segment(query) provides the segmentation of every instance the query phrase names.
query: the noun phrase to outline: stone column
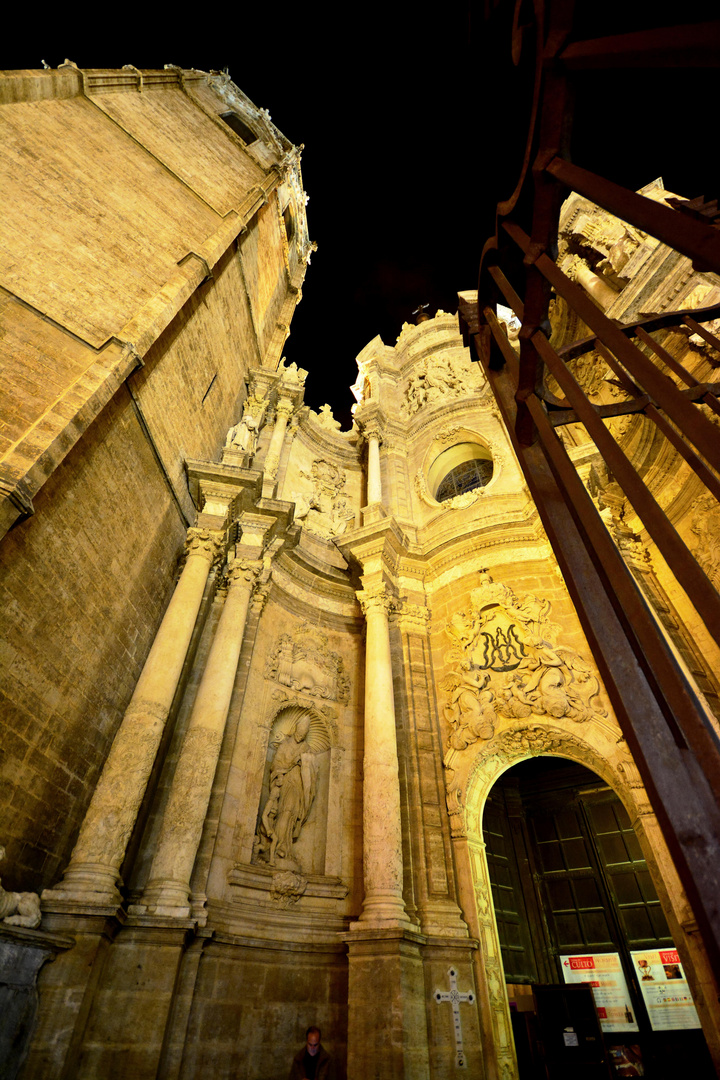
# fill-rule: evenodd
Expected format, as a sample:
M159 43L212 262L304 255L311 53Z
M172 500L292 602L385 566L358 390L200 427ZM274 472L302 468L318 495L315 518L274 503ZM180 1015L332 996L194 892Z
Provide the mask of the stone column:
M211 647L180 752L161 826L149 880L141 903L129 906L130 914L189 918L191 911L189 900L191 875L199 846L211 793L237 670L252 590L263 562L235 559L230 563L228 592Z
M367 621L366 652L363 790L363 856L365 896L358 926L386 928L410 925L403 900L403 865L399 779L388 612L391 600L382 584L357 593Z
M376 427L365 431L365 437L368 444L368 483L367 500L369 505L382 503L382 492L379 449L381 440L380 433Z
M277 475L287 424L294 410L293 400L282 396L277 405L275 423L264 466L264 474L267 479L275 479Z
M120 880L120 868L152 769L189 646L210 568L222 552L223 533L191 528L188 532L186 562L108 756L84 820L71 860L59 885L43 892L43 901L51 904L55 901L115 907L122 901L117 886Z

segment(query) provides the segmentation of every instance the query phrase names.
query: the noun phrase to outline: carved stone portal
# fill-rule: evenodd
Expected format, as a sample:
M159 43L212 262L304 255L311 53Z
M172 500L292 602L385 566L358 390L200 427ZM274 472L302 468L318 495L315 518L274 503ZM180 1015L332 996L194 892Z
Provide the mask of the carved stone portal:
M308 819L316 797L320 755L330 748L330 737L326 725L316 713L299 707L291 707L282 711L273 726L270 742L274 748L269 765L268 792L260 816L254 844L253 861L263 863L283 871L303 872L293 849Z
M481 571L479 586L470 593L471 610L454 614L445 630L453 643L445 658L454 666L442 685L448 697L443 712L452 729L448 744L450 751L461 751L476 741L492 739L499 718L516 719L532 716L566 717L578 723L606 715L595 702L601 688L590 667L574 649L555 644L560 629L547 621L551 604L528 593L521 601L508 587L494 582L488 571Z
M293 634L282 634L267 662L265 673L267 679L275 680L297 692L304 692L313 697L347 702L349 695L349 679L345 672L341 656L328 648L327 636L304 622Z

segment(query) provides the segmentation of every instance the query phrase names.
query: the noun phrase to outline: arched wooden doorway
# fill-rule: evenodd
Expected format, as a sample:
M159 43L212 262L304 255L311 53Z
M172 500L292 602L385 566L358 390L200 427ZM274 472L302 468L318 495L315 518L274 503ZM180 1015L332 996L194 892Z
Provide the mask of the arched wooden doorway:
M487 1004L492 1022L491 1055L502 1080L518 1075L523 1080L536 1075L521 1036L527 1026L516 1019L517 1000L535 984L563 984L562 959L572 955L619 955L628 983L632 1016L639 1030L623 1042L641 1046L648 1064L674 1056L694 1069L693 1076L715 1075L703 1038L696 1032L651 1032L636 971L633 967L642 951L688 943L678 924L673 882L657 822L641 786L627 772L620 773L587 746L563 747L561 738L541 757L515 739L514 753L480 755L469 779L466 807L467 848L471 863ZM685 948L682 956L707 1028L707 1012L693 957ZM511 1034L514 1025L518 1039L519 1074ZM608 1042L621 1045L614 1035Z

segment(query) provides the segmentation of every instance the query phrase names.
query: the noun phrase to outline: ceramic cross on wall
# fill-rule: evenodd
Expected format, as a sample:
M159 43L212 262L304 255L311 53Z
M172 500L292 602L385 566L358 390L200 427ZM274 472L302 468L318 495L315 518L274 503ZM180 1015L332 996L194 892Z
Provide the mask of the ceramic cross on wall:
M450 1002L452 1007L456 1052L456 1067L466 1069L467 1065L464 1054L460 1013L460 1003L473 1003L475 999L473 991L459 992L457 985L457 973L455 968L449 968L450 991L442 991L436 990L434 996L437 1003Z

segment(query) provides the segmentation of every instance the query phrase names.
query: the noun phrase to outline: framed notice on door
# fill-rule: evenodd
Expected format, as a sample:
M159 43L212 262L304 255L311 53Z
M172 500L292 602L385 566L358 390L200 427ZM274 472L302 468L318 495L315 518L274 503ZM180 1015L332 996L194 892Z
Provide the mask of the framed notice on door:
M560 957L565 983L584 983L592 988L596 1008L601 1027L604 1032L637 1032L638 1027L619 954L615 953L589 954Z
M700 1028L700 1023L677 951L673 949L632 951L630 954L653 1030L671 1030Z

